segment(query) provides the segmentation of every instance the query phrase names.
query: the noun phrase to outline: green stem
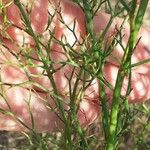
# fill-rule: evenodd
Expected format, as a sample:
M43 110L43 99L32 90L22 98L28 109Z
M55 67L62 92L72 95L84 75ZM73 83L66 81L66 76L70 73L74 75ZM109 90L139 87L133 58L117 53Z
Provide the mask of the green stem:
M146 6L144 2L144 7L139 7L139 9L137 15L135 15L135 11L136 9L135 4L136 4L135 0L133 2L133 6L132 13L130 13L130 36L129 40L128 45L124 53L123 60L122 58L122 63L120 66L118 73L115 87L112 102L111 113L110 117L109 134L108 142L106 148L106 150L114 150L116 146L117 136L117 123L119 111L121 91L123 83L123 81L127 73L125 69L130 67L131 57L135 47L136 43L136 38L139 30L142 23L143 17L145 13L146 9ZM146 3L148 3L148 0L146 0ZM140 13L140 17L139 15Z
M53 75L50 70L50 66L53 70L53 66L46 63L48 62L46 61L42 51L41 48L39 39L35 34L31 26L31 25L30 21L23 8L22 5L19 0L14 0L14 4L19 8L23 18L24 22L26 25L27 29L25 30L28 34L32 36L36 44L36 47L38 51L38 57L41 59L48 76L49 79L53 88L54 94L54 98L56 105L59 109L63 118L65 124L66 130L65 129L66 133L65 134L67 138L66 143L66 147L67 145L68 149L72 149L73 146L72 145L71 134L72 136L71 132L71 128L69 122L68 123L66 113L65 111L62 103L60 99L61 95L57 89L57 87L55 83L55 81L53 77ZM50 62L52 61L50 60L49 60Z
M89 5L87 0L83 0L83 7L85 14L86 18L87 32L87 33L91 35L90 36L94 41L95 38L94 34L93 30L94 32L93 27L93 17L90 9L90 5Z

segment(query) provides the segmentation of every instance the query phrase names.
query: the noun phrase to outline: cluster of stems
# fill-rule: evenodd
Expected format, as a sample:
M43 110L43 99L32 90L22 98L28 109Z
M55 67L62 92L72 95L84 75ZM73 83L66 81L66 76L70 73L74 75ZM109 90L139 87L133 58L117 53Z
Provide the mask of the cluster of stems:
M80 46L81 51L77 52L74 48L74 46L70 45L62 40L65 38L59 39L55 38L54 31L49 31L50 37L47 44L42 43L40 38L33 30L28 15L25 11L23 6L19 0L13 0L14 4L18 7L21 13L22 20L25 26L24 31L30 35L33 39L35 43L36 51L39 60L42 64L41 68L43 69L51 84L53 90L46 89L34 81L31 81L29 74L24 65L20 60L20 67L24 68L24 69L27 74L29 79L29 83L21 83L24 84L33 84L50 94L50 95L54 100L57 108L60 113L56 112L58 116L63 122L65 126L64 128L63 135L65 143L64 144L65 148L70 150L75 149L76 145L73 141L73 137L74 139L78 138L78 145L79 149L89 149L84 129L80 126L77 115L79 109L79 105L78 105L83 98L86 90L90 85L94 79L98 79L100 100L102 109L102 120L104 133L105 143L105 150L112 150L116 149L118 143L118 139L124 127L120 128L119 124L121 117L121 113L122 109L126 109L126 115L128 112L128 97L131 91L131 85L132 67L134 67L150 61L150 60L146 60L136 64L131 64L131 57L138 41L137 35L142 24L143 17L145 13L148 2L148 0L142 0L138 8L135 0L127 4L124 0L120 0L116 3L116 7L122 5L121 10L115 11L111 5L111 0L72 0L85 12L87 35L83 40L83 42L79 42L75 34L74 29L70 29L65 23L59 12L56 8L55 13L49 16L50 21L49 26L51 25L52 20L56 14L60 15L61 23L64 23L64 26L74 34L76 39L76 44ZM114 39L108 48L104 45L105 36L115 17L122 13L123 11L127 11L128 13L130 29L130 35L127 46L124 49L124 54L121 62L117 76L115 87L113 88L111 84L107 82L104 76L104 68L108 57L112 52L114 48L116 43L118 44L117 38L117 34L121 33L121 29L119 30ZM50 55L50 50L52 42L55 42L61 46L66 53L67 61L63 62L59 62L61 67L57 69L62 69L66 66L69 65L72 69L71 75L68 77L66 76L69 86L69 91L68 96L70 101L67 105L69 106L69 110L66 111L64 107L63 96L57 88L54 77L54 73L57 71L54 67L55 63L59 63L53 61ZM97 36L94 32L93 25L93 18L96 14L101 8L105 4L107 7L107 11L110 12L111 17L104 31ZM107 103L106 86L113 91L112 104L109 110ZM128 88L124 97L121 96L121 91L124 79L127 75L129 79L128 84ZM32 122L33 126L31 130L38 141L40 141L39 137L36 133L34 126L34 119L31 112ZM32 64L34 59L27 53L24 51L21 55L30 60L30 63ZM0 112L5 113L11 115L23 125L28 128L28 127L11 113L5 112L1 109ZM7 6L3 6L1 1L0 6L0 12L3 8L3 12ZM13 54L19 61L19 56L13 53ZM44 142L42 140L42 147L46 147ZM57 111L49 106L51 110ZM6 83L0 83L2 86ZM12 87L17 85L9 85ZM121 103L124 106L120 107ZM42 51L47 51L45 56L45 52ZM7 22L7 16L5 20ZM74 21L74 27L76 24Z
M115 150L118 143L118 137L120 132L119 129L119 121L121 118L121 114L120 112L122 108L123 107L126 109L126 113L128 113L128 96L130 95L131 89L131 85L132 69L133 65L131 65L131 58L134 51L138 42L137 36L139 31L142 24L143 18L148 4L148 0L142 1L140 2L140 6L137 5L137 1L136 0L132 0L131 5L127 5L124 0L123 2L122 0L118 1L119 4L119 2L124 6L123 8L128 12L130 29L130 35L127 46L124 49L124 53L119 69L114 89L113 90L113 94L112 101L111 110L109 113L106 103L106 94L104 84L101 79L105 76L103 76L103 71L104 65L106 61L105 53L107 53L106 50L101 49L102 45L98 44L97 44L95 48L95 43L98 42L103 41L106 33L113 20L113 18L117 16L120 12L115 12L111 6L110 1L108 0L104 1L109 4L108 5L109 9L111 13L111 17L105 29L98 39L94 33L92 21L94 13L91 13L92 8L91 1L89 1L83 0L82 3L84 12L85 12L87 27L87 32L92 40L92 47L92 53L94 53L100 50L102 51L97 53L99 59L96 63L96 67L98 70L97 75L98 73L97 77L99 80L99 86L101 98L102 110L102 117L103 127L105 135L106 146L106 150ZM122 99L121 95L121 91L123 84L124 79L127 75L129 79L128 84L128 86L125 97ZM115 48L111 44L111 48ZM122 103L124 106L120 107ZM145 61L149 62L149 59ZM139 65L142 63L140 61ZM126 101L123 103L121 102ZM113 49L110 50L113 51Z

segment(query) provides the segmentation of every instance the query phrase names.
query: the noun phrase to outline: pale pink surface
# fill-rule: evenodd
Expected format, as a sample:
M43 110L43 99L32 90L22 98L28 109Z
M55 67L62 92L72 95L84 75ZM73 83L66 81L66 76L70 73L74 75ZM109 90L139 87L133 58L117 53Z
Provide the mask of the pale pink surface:
M50 97L48 93L42 93L36 85L30 83L26 72L31 75L32 81L49 90L53 90L47 76L43 76L41 67L28 67L24 69L20 69L20 62L14 57L12 53L18 53L24 40L25 43L25 48L32 48L36 51L34 40L21 29L25 29L23 23L20 17L20 13L17 7L12 3L7 9L7 16L11 23L19 26L19 30L16 26L10 26L6 31L15 42L11 42L5 34L3 35L2 40L8 48L8 49L0 45L0 61L1 69L0 74L2 82L6 83L1 91L0 104L0 108L7 110L11 110L14 114L30 128L32 127L30 111L32 112L35 124L35 129L40 132L52 131L53 130L61 127L61 122L55 113L50 110L50 107L54 108L55 106L54 100ZM57 15L49 28L52 32L55 27L55 36L58 40L65 34L67 42L72 46L76 40L81 41L86 33L85 28L85 19L84 14L81 9L72 3L66 0L61 2L61 15L66 24L72 29L74 24L74 18L76 21L75 31L77 39L74 36L59 20L61 16ZM84 98L80 104L80 108L78 112L78 117L81 124L85 126L91 123L96 119L100 112L99 89L96 78L89 88L85 92ZM45 29L47 28L48 16L48 11L53 14L54 10L57 5L56 1L50 1L54 4L49 4L47 0L39 0L35 1L31 0L32 5L33 4L30 16L29 16L33 30L37 34L42 35L42 40L46 43L49 36ZM132 85L133 89L129 98L130 102L141 102L150 98L150 64L149 63L133 68ZM108 59L109 63L105 65L104 73L107 80L114 86L115 84L119 63L123 54L123 50L118 45L113 52L113 56ZM63 96L64 104L67 110L65 103L69 103L68 90L69 92L68 82L65 76L69 76L73 68L67 65L54 74L55 83L57 88ZM141 29L140 37L142 34L142 38L133 55L133 63L136 63L142 60L150 58L150 53L146 50L150 50L149 41L150 31L147 29ZM16 121L14 117L8 115L0 114L0 130L25 130L25 128ZM108 14L100 13L94 18L94 29L96 33L98 33L105 29L106 26L110 17ZM54 62L67 60L64 50L58 45L56 43L52 43L50 54ZM120 27L122 20L118 18L116 18L105 38L107 44L109 44L115 31L115 26ZM124 43L127 42L129 35L129 27L126 22L125 27ZM123 96L124 95L127 87L127 79L125 79L122 91ZM111 99L113 93L107 88L108 99ZM7 84L18 84L23 82L28 82L25 84L11 87ZM20 57L22 63L26 64L26 58ZM35 60L34 63L39 66L43 64ZM38 59L36 53L32 53L32 57ZM52 67L56 68L60 67L60 64L56 64ZM79 51L79 47L75 44L74 48ZM75 79L73 79L72 84L74 83ZM26 5L25 1L21 1Z

